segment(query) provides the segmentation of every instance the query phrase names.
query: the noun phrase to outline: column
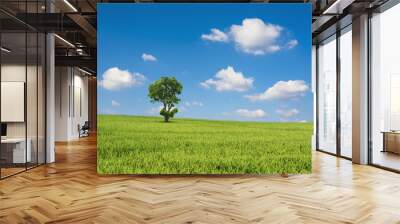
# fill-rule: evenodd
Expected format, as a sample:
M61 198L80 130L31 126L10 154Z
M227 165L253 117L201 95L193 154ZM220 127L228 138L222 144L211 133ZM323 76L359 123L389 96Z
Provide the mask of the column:
M368 164L368 88L368 15L364 14L353 19L352 30L353 28L352 41L352 84L352 93L353 97L352 102L352 159L354 163L361 164Z

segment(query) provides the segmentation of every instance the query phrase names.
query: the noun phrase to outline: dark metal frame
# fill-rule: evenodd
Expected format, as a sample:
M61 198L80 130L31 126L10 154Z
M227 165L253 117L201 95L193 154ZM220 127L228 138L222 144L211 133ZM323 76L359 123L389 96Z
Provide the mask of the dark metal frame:
M316 128L315 126L316 133L315 140L315 144L317 151L319 148L319 102L318 104L319 96L319 74L318 76L319 65L318 60L319 62L319 44L317 44L315 48L315 61L316 59L315 66L315 88L316 86L315 93L316 94L315 99L316 114L315 117L316 121Z
M368 146L368 155L367 162L372 165L372 155L373 151L372 146L372 105L372 99L371 95L372 91L372 79L371 75L372 67L371 61L372 51L372 44L371 39L372 41L371 24L372 14L370 11L368 14L368 25L367 38L368 44L367 42L368 47L367 60L368 66L367 73L368 71L367 78L367 86L368 84L367 91L367 118L368 122L367 127L367 132L368 138L367 136Z
M341 75L340 54L340 45L341 41L340 38L341 34L341 30L337 29L336 34L336 154L341 157L341 110L340 106L341 102L340 85L341 79Z
M1 123L1 80L2 74L1 69L2 53L0 49L0 125ZM2 32L0 32L0 48L2 45ZM1 156L2 148L0 143L0 165L1 163L1 158L2 158ZM1 165L0 168L0 181L2 176L1 170L2 172ZM0 23L0 31L2 27L2 23Z
M25 22L25 86L24 91L25 89L24 98L24 110L25 130L25 169L26 171L28 167L27 165L28 157L27 152L28 144L27 137L28 131L27 112L27 91L28 71L28 26ZM27 1L25 1L25 12L27 12ZM27 13L25 13L25 20L26 22L27 14Z

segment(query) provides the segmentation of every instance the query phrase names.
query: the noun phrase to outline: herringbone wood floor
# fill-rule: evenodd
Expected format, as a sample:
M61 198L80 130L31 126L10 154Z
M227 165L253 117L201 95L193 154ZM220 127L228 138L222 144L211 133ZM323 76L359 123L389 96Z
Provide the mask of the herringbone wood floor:
M400 223L400 175L371 167L352 165L351 162L318 152L313 152L313 175L295 175L287 177L273 176L188 176L184 177L170 176L97 176L96 171L96 139L92 137L80 141L57 145L57 163L40 167L10 178L0 181L0 223L173 223L375 223Z

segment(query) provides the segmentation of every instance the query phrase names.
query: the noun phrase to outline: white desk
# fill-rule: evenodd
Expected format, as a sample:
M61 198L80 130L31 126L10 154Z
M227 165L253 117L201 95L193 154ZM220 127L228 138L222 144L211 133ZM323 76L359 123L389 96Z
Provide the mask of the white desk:
M12 162L15 163L20 163L31 162L31 145L32 143L30 138L27 139L28 145L27 143L26 152L25 149L25 138L4 138L6 139L1 139L1 143L2 145L6 145L7 147L10 145L14 145L13 149L12 147L13 153L12 152L13 156Z

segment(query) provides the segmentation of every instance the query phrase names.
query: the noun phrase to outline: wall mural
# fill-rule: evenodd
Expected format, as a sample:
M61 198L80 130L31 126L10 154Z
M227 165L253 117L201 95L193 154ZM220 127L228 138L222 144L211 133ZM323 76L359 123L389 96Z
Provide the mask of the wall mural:
M311 138L313 127L313 102L311 88L311 4L98 4L98 111L98 174L294 174L311 172Z

